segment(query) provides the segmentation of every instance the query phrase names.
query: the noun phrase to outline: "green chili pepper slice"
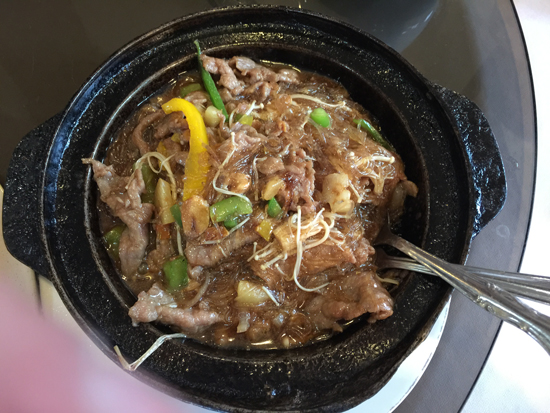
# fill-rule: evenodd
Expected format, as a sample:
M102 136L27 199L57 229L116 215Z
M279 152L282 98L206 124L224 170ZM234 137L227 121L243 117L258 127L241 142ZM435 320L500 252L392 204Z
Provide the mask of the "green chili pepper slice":
M104 234L103 239L105 243L107 250L109 254L113 259L118 260L119 258L119 249L120 239L123 232L127 227L124 225L117 225L108 232Z
M270 217L275 218L279 216L282 212L282 208L281 207L275 198L275 196L268 201L267 212Z
M228 118L228 114L222 99L218 91L214 81L210 73L204 69L202 62L201 56L201 52L199 44L197 40L194 41L197 49L198 59L201 75L206 91L207 91L214 106L223 113L227 121Z
M170 291L174 291L186 286L188 283L187 266L187 262L184 256L179 256L172 260L165 262L163 266L163 269L165 277L165 281L167 286Z
M190 93L196 91L203 90L203 88L201 84L197 83L192 83L182 87L180 90L180 97L184 98L186 96Z
M326 128L331 126L331 122L330 117L326 111L322 108L316 108L311 112L310 116L313 121L319 125Z
M143 164L141 168L142 174L143 179L145 184L145 190L141 196L141 203L154 203L155 190L158 178L157 174L154 173L148 164Z
M233 196L218 202L210 206L210 217L213 222L224 222L227 220L243 215L252 213L252 203L246 198L235 196Z
M180 205L177 203L170 207L170 211L175 220L175 221L180 228L182 228L182 221Z
M390 151L395 151L395 148L385 139L382 136L376 128L370 123L363 119L354 119L353 122L361 126L361 128L368 132L372 139L386 149Z
M238 217L231 218L224 221L224 225L227 229L231 229L235 227L239 224L240 220L240 217L236 216Z

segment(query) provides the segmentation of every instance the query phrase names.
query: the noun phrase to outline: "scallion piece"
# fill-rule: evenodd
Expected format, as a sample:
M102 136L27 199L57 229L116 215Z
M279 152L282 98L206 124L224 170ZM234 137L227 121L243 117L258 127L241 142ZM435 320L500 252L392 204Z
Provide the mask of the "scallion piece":
M267 212L270 217L274 218L279 217L282 212L282 208L281 207L275 198L275 196L268 201Z
M395 149L387 140L383 138L379 131L370 123L363 119L354 119L353 122L361 126L361 128L368 132L368 133L374 141L382 146L386 149L390 151L395 151Z
M248 115L244 114L243 115L239 114L238 113L236 117L236 121L244 125L252 125L253 119L252 115Z
M198 55L198 60L200 68L201 75L206 91L207 91L214 106L223 113L227 121L228 118L228 114L222 99L218 91L214 81L210 73L204 69L202 62L201 56L201 52L199 44L196 39L194 42L196 46Z
M331 123L330 117L326 111L322 108L316 108L311 112L310 116L313 121L322 127L326 127L324 128L330 127Z
M145 190L141 196L141 203L154 203L154 199L156 186L158 178L157 174L154 173L148 164L143 164L141 167L142 176L145 184Z
M182 221L180 205L177 203L170 207L170 209L171 213L175 220L175 221L180 228L182 228Z
M201 84L197 83L193 83L183 86L180 90L180 97L185 98L189 93L201 90L203 90L203 88Z

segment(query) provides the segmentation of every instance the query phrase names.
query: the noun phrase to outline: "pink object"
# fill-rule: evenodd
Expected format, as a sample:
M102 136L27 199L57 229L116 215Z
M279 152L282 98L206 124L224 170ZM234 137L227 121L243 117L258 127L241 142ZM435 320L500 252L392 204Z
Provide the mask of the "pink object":
M36 308L36 304L24 297L0 275L0 396L0 412L44 413L53 412L59 413L148 412L185 412L185 404L173 400L142 383L120 369L110 369L96 363L93 358L88 356L86 349L77 339L43 317Z

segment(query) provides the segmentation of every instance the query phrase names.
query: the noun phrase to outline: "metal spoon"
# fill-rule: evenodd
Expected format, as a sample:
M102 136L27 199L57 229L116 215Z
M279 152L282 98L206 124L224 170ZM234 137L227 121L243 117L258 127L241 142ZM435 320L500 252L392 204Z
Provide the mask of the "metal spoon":
M460 267L473 276L481 281L487 281L492 282L501 287L505 290L516 295L550 305L550 278L540 276L485 269L455 264L450 265L454 267ZM428 274L437 275L433 271L421 264L409 258L391 256L385 253L383 249L377 247L376 254L376 265L379 270L388 269L392 268L406 270Z
M494 283L487 281L481 281L475 278L461 267L457 267L428 253L416 246L391 232L387 224L381 230L374 244L379 245L383 244L390 245L427 267L474 302L489 312L503 320L521 329L537 341L546 351L550 356L550 318L523 304L517 297L506 291Z

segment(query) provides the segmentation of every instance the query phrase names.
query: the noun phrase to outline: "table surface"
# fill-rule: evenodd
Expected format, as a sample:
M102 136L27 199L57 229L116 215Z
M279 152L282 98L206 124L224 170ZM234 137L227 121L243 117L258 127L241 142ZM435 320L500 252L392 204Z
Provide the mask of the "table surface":
M541 347L525 334L509 325L503 323L487 361L463 409L463 413L548 412L550 404L550 393L547 386L550 381L550 358ZM537 120L537 159L535 195L528 237L520 270L527 274L549 275L545 248L547 235L550 230L550 214L547 209L550 202L550 187L547 183L550 176L550 164L544 161L543 155L550 153L550 119L547 115L550 111L550 79L546 71L550 63L550 57L547 52L547 42L550 37L550 2L543 0L514 0L527 46L535 91ZM550 316L550 307L531 303L540 312Z
M501 149L508 179L508 198L504 209L473 241L468 264L511 271L518 270L524 251L532 208L537 145L533 86L524 41L513 4L507 0L419 0L351 1L347 2L306 0L268 2L311 9L349 22L375 35L401 53L430 80L465 95L478 104L487 117ZM158 2L142 1L139 7L127 0L112 2L53 0L0 4L0 123L3 129L0 157L0 184L4 184L11 152L23 135L63 109L87 77L111 54L133 38L179 16L213 7L244 3L239 1L164 1L160 7ZM499 344L513 342L522 348L534 348L532 354L547 361L533 343L507 328L502 329L491 356L487 359L500 327L500 322L458 294L454 294L446 327L434 357L418 384L396 411L470 412L485 411L487 405L498 406L499 397L492 383L503 364L507 366L518 348ZM531 21L539 21L542 15L531 11L543 3L533 0L516 0L517 5ZM530 256L538 256L527 242L525 265L531 265L528 272L541 273L541 269ZM516 388L514 378L503 376L506 388ZM535 207L532 218L544 221L545 214ZM539 397L531 406L535 412L546 400ZM540 232L533 234L533 223L530 238L540 240ZM519 399L533 392L521 389ZM537 203L544 202L537 189ZM523 366L526 360L512 360ZM533 32L534 40L541 34Z

